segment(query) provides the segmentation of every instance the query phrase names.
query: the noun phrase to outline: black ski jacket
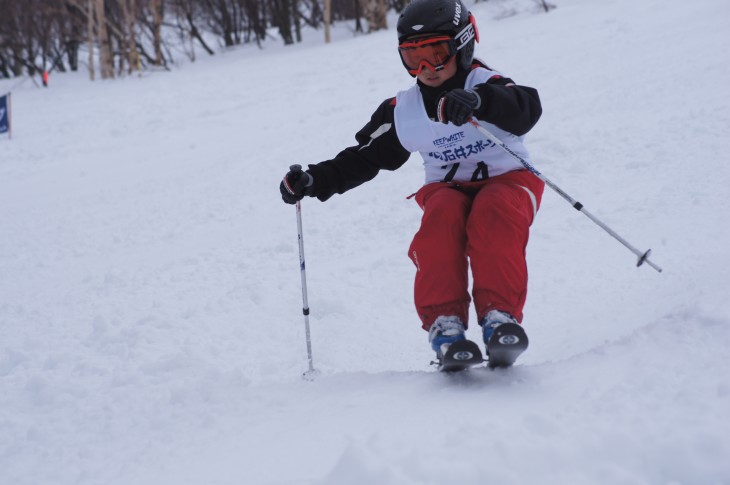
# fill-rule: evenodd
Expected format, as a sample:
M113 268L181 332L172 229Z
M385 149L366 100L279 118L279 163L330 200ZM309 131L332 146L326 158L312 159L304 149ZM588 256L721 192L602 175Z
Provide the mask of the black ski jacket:
M336 193L341 194L374 178L381 169L397 170L409 159L410 153L401 145L396 131L394 118L395 98L389 98L380 104L369 121L356 135L357 145L346 148L332 159L308 166L308 171L313 177L313 184L308 193L324 202ZM525 135L537 122L543 112L538 93L534 88L517 85L509 78L494 76L485 83L474 86L482 101L482 106L474 116L518 136ZM447 91L464 87L469 71L459 70L455 76L435 88L418 83L429 118L436 120L436 102ZM388 122L391 126L386 132L375 138L370 136ZM488 67L478 62L471 67Z

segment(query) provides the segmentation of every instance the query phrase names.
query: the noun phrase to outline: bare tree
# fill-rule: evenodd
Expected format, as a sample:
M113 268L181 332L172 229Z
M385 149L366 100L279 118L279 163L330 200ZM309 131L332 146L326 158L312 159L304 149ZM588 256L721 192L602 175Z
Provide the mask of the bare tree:
M162 42L161 30L164 17L164 4L163 0L153 0L153 44L154 48L156 65L160 67L163 63Z
M23 73L25 55L20 34L20 24L19 20L21 7L13 0L0 0L0 11L4 13L0 17L0 74L6 77L18 76Z
M176 17L178 22L177 27L183 37L189 37L192 41L197 41L210 56L216 54L207 43L202 36L198 24L200 17L201 19L200 9L194 0L173 0L170 5L173 13ZM191 53L191 59L194 60L194 50Z
M331 33L330 29L331 19L331 0L324 0L324 23L325 39L325 43L331 43Z
M385 14L386 8L402 6L409 0L16 0L0 0L0 77L36 74L45 70L65 71L78 69L80 52L88 52L89 75L92 80L98 75L105 79L132 73L152 65L167 67L175 49L179 49L195 60L195 46L200 46L210 55L216 54L211 39L219 38L222 46L229 47L251 42L259 44L268 36L271 28L275 27L286 45L301 41L303 24L316 29L324 26L325 41L330 43L332 22L355 20L355 30L362 31L361 17L366 19L369 33L387 27Z
M207 20L207 25L209 29L223 40L223 44L227 47L231 47L237 44L236 40L240 38L240 34L234 21L236 13L237 2L231 2L228 0L200 0L202 9Z
M66 62L70 70L77 71L79 63L79 47L84 41L84 17L82 12L72 2L66 2L64 12L59 18L60 28L60 41L62 45L62 49L65 53Z
M123 48L127 51L128 71L129 75L135 70L139 70L141 65L139 53L137 48L136 29L136 22L137 4L136 0L120 0L120 4L122 11L126 35L123 40Z
M556 8L556 5L547 2L547 0L533 0L540 6L546 13L550 10Z
M278 27L280 34L286 46L294 43L291 14L292 10L290 0L271 0L272 12L272 23Z
M387 29L387 20L386 15L388 6L386 0L362 0L363 14L368 24L368 32L372 32L384 29Z
M301 20L298 14L298 8L299 0L291 0L291 6L292 10L291 14L294 25L296 39L297 43L302 41L301 28Z
M268 3L264 0L239 0L242 4L244 14L247 19L247 23L244 29L244 41L247 42L255 41L258 45L266 38L266 34L268 23Z
M95 0L95 7L96 29L99 46L99 60L101 76L102 79L114 78L114 70L110 39L108 32L107 26L105 6L105 0Z
M94 5L93 0L87 0L87 9L86 13L87 19L87 47L89 52L88 65L90 77L91 81L95 80L94 51L94 19L93 21L94 13Z

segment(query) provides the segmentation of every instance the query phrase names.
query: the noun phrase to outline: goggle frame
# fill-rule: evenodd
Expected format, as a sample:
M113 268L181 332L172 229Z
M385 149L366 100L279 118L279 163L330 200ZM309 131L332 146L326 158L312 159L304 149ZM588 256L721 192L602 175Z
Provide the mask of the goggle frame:
M434 71L439 71L445 68L451 62L455 59L459 51L467 45L473 39L479 43L479 35L474 16L470 13L467 25L452 38L451 36L435 34L433 36L411 39L407 39L400 43L398 47L399 55L404 66L411 75L416 76L420 74L425 66ZM435 64L424 58L419 60L417 66L412 66L407 63L403 55L403 51L426 46L430 44L439 44L443 42L447 42L449 55L438 64Z

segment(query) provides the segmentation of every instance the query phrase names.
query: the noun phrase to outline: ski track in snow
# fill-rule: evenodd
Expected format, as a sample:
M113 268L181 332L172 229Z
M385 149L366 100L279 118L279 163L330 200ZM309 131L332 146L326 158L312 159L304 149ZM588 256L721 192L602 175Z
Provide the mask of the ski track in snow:
M526 141L539 170L642 251L650 246L663 273L632 267L633 255L547 188L529 246L530 286L525 323L532 345L514 369L441 376L428 366L431 354L412 307L413 266L405 255L421 212L407 197L421 185L423 176L418 155L401 168L324 204L306 200L303 211L314 359L318 374L310 383L299 378L306 366L294 209L281 203L276 187L289 164L322 161L349 144L379 102L409 85L394 47L394 30L353 38L344 24L337 27L334 44L321 45L321 32L310 33L303 44L285 48L267 42L263 52L249 46L164 73L107 82L86 83L83 74L55 75L48 90L25 84L13 91L14 139L0 145L0 484L422 484L463 483L730 484L730 389L728 269L728 187L730 49L726 31L730 7L724 0L699 0L695 3L561 0L550 14L539 14L527 0L501 0L474 5L482 37L476 54L517 81L539 88L545 115ZM16 83L4 80L0 93Z

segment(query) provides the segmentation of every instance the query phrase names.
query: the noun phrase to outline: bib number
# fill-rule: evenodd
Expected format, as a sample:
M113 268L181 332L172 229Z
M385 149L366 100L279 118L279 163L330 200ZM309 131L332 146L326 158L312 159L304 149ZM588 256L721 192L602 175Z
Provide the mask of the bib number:
M489 172L487 164L481 161L479 161L470 179L471 182L474 182L489 179ZM449 169L444 178L441 182L452 182L457 173L461 163L457 162L450 165L445 165L440 168L445 169L443 170Z

